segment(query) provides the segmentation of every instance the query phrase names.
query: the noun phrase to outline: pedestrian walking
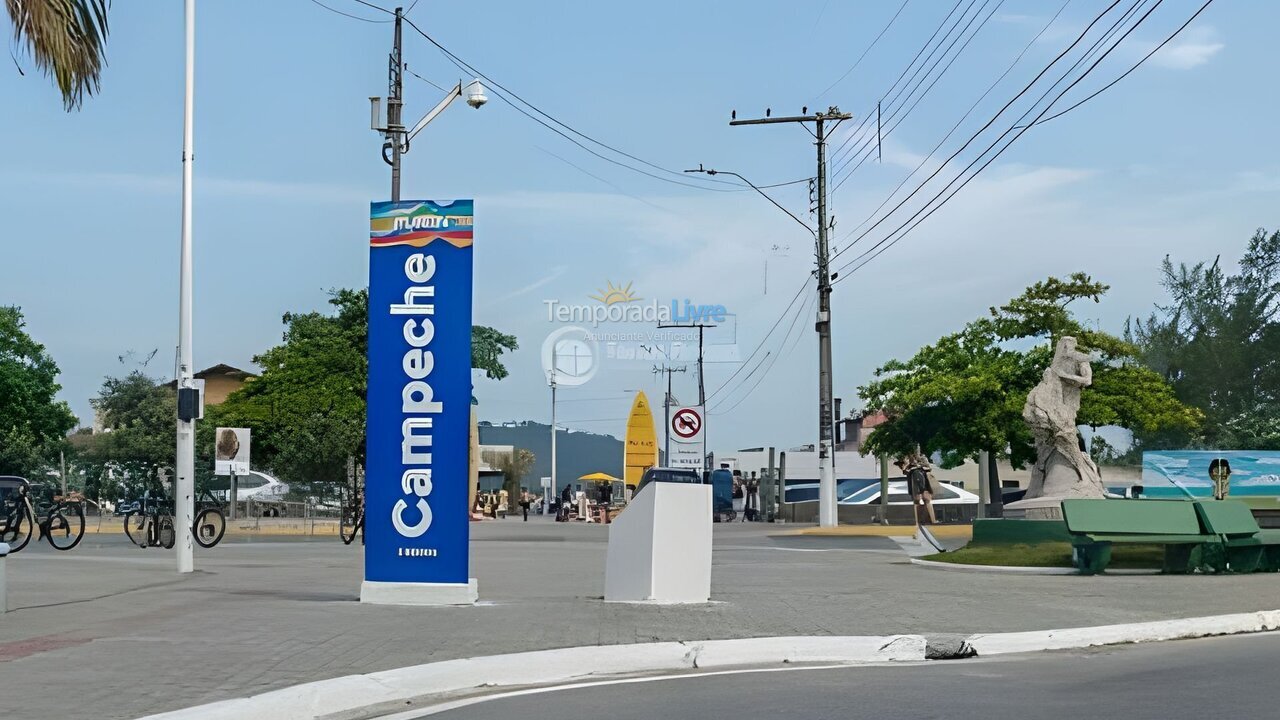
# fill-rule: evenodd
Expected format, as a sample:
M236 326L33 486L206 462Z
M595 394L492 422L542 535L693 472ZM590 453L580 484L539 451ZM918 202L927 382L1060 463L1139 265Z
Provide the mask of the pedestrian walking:
M523 521L527 523L531 500L527 489L522 489L521 494L520 505L523 515Z
M562 522L567 522L569 518L571 504L573 500L573 496L572 487L567 483L561 492L560 499L560 506L558 510L557 521Z
M1209 475L1213 485L1213 496L1215 500L1223 500L1228 497L1230 489L1229 482L1231 471L1229 461L1225 458L1214 458L1209 465Z
M930 467L927 459L918 454L913 454L897 459L894 464L904 473L917 524L924 523L920 509L924 510L930 524L936 524L936 517L932 502L934 495L929 476Z
M610 510L613 492L613 486L611 482L609 483L601 483L598 492L599 504L601 508L601 522L608 525L611 521L610 516Z
M749 480L746 486L744 501L744 521L756 522L758 518L759 500L759 488L758 481L754 480Z

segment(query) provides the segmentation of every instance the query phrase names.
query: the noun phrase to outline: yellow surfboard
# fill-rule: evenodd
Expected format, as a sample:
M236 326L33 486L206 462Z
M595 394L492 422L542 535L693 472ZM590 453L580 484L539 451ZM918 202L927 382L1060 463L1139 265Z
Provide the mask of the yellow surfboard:
M658 450L654 421L647 398L643 392L637 392L628 420L624 446L624 481L628 487L633 488L637 486L647 468L657 465L658 459Z

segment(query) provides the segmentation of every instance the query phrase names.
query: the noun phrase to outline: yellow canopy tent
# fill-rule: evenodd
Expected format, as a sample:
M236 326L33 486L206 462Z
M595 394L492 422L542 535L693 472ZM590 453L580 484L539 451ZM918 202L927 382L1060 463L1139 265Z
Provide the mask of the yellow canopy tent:
M611 482L621 482L621 479L615 477L602 472L598 472L580 476L578 480L600 483Z

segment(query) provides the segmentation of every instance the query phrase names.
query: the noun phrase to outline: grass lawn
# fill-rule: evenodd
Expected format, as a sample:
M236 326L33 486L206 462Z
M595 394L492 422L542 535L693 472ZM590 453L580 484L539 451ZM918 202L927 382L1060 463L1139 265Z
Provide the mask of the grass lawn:
M1033 545L1023 544L1000 544L970 545L955 551L936 554L922 558L931 561L961 564L1024 567L1073 567L1070 543L1042 543ZM1162 546L1134 545L1115 545L1113 549L1112 559L1108 567L1112 569L1160 569L1163 564L1163 550Z

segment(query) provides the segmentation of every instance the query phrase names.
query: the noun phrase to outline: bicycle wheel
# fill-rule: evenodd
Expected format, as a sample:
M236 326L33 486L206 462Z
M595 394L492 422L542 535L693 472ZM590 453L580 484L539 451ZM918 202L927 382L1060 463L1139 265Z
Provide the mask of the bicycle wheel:
M29 507L23 500L19 499L12 508L4 527L0 534L0 542L6 542L10 547L10 553L15 553L25 548L34 533L34 524Z
M206 508L197 514L192 532L194 541L203 548L212 548L222 539L226 529L226 520L221 510L214 508Z
M143 510L132 510L124 514L124 526L125 532L130 541L141 548L146 548L148 545L148 534L147 530L148 518L146 514Z
M85 519L83 508L75 503L56 507L51 511L42 528L44 533L45 537L54 548L64 551L74 548L83 537L85 528Z
M357 514L344 510L340 523L340 536L345 545L349 545L353 542L360 527L362 518Z
M158 529L158 540L160 545L166 549L172 549L176 542L176 535L173 520L171 516L164 515L160 517Z

